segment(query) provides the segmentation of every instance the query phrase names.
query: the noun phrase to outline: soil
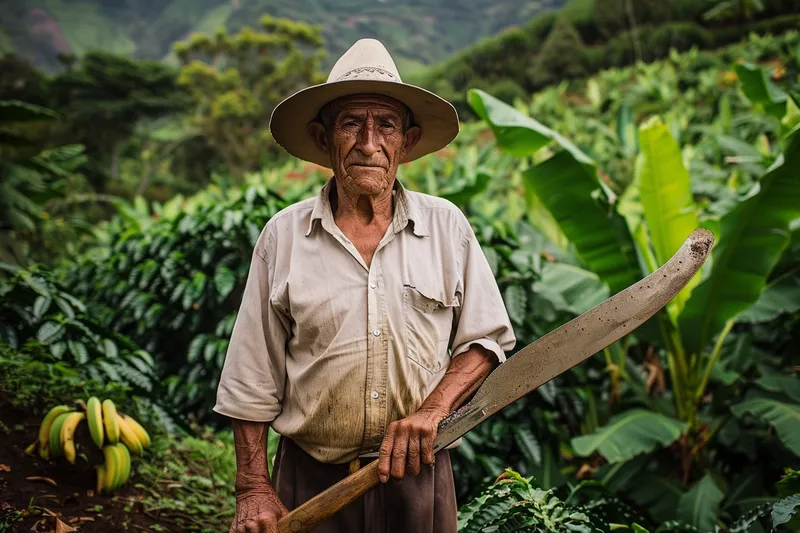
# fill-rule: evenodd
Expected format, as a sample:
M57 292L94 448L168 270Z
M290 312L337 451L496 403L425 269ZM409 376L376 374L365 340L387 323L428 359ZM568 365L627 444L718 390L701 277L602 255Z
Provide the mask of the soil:
M24 453L25 448L37 439L40 419L13 407L6 397L0 394L0 420L6 426L0 425L0 531L14 532L63 533L74 531L85 533L123 531L181 531L175 524L163 521L145 509L143 503L144 493L134 485L142 481L134 476L112 495L95 495L96 473L94 466L102 463L102 454L90 440L77 440L78 458L73 466L63 460L51 462ZM18 511L22 511L21 520L13 520ZM44 479L52 481L55 486Z

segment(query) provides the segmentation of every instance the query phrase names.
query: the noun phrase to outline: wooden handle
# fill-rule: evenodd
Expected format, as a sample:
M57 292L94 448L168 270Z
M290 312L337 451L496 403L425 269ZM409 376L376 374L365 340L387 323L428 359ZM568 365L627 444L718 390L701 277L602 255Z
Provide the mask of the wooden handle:
M304 533L309 531L317 524L331 517L344 507L374 487L379 483L378 459L374 461L311 499L292 511L278 522L278 533Z

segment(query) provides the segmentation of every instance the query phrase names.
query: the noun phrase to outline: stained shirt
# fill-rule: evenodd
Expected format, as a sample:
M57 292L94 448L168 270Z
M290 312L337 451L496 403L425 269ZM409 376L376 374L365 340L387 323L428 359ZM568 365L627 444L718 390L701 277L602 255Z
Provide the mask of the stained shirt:
M336 179L331 178L316 197L288 206L268 221L255 246L241 305L233 330L217 392L216 412L240 420L269 422L278 433L290 438L319 462L342 463L378 449L389 423L413 414L441 380L451 360L477 344L492 352L501 364L516 340L493 273L465 215L450 201L408 190L396 179L393 191L393 217L368 266L356 248L335 223L329 196Z

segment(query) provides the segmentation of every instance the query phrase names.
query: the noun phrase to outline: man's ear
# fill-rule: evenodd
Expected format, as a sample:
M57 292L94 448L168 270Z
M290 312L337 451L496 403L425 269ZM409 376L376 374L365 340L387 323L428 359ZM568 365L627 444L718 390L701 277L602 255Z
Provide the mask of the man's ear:
M328 145L325 128L321 122L313 121L308 124L307 130L312 139L319 150L328 156Z
M409 153L419 141L422 137L422 129L418 126L411 126L406 132L405 137L405 141L403 149L404 151L404 155Z

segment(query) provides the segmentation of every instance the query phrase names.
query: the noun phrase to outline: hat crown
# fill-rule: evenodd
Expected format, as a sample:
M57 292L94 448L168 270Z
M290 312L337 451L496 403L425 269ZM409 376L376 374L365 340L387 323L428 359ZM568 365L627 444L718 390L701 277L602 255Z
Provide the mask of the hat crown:
M374 80L381 81L402 82L397 68L389 52L381 42L375 39L360 39L343 54L331 69L327 82L332 82L354 80Z

